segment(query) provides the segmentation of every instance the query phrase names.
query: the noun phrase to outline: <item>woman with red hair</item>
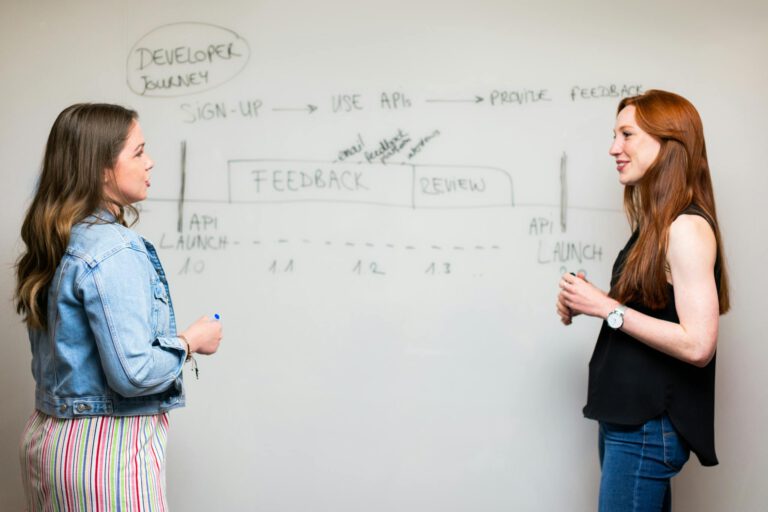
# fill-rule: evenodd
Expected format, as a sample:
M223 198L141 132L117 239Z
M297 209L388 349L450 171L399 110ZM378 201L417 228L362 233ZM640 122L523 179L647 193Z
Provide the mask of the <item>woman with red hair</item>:
M703 466L717 465L714 443L714 406L715 360L719 316L729 310L728 284L701 119L691 103L677 94L652 89L640 95L623 99L619 104L610 155L615 158L620 183L624 186L624 205L633 233L614 264L610 290L607 294L580 277L568 273L561 277L557 308L561 321L568 326L576 315L583 314L604 319L589 367L589 384L584 416L599 421L599 452L602 471L599 500L599 511L655 511L671 509L670 479L679 472L693 450Z

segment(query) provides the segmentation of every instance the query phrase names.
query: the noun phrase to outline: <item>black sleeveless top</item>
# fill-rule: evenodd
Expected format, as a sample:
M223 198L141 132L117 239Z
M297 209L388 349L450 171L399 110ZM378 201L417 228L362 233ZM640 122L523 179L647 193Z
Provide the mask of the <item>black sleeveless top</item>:
M646 345L620 330L612 330L604 321L589 366L588 399L582 413L588 418L623 425L639 425L666 412L679 433L697 456L703 466L712 466L718 464L714 444L715 356L705 367L700 368L667 355ZM667 285L668 302L665 308L654 310L636 302L628 302L627 306L652 317L679 323L672 285ZM611 287L615 286L629 251L638 238L637 230L619 254L613 268ZM683 213L706 216L694 206ZM715 264L715 277L719 287L720 261Z

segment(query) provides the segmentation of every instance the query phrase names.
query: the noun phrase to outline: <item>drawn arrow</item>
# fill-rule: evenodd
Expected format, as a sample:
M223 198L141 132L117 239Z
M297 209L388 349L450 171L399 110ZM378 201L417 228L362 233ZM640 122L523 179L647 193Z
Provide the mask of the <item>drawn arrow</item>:
M305 107L301 108L274 108L271 110L276 111L306 111L310 114L317 110L318 108L319 107L309 104Z
M475 99L429 99L425 102L432 103L479 103L485 100L480 96L475 96Z

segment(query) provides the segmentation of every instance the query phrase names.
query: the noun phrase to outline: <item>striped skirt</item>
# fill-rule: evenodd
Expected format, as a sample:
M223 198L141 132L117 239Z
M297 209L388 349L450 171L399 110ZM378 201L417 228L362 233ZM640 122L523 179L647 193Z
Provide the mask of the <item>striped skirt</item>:
M167 413L155 415L122 417L106 416L85 417L74 419L60 419L35 411L28 421L21 440L20 453L23 486L29 511L167 511L165 491L165 450L168 422Z

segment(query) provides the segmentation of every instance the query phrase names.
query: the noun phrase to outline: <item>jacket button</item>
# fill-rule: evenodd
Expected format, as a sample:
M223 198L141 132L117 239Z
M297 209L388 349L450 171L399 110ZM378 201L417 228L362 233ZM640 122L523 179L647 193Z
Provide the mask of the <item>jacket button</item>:
M66 412L67 408L67 406L66 404L62 404L61 406L60 404L59 411L62 413Z
M88 405L83 403L81 403L77 405L77 411L79 412L83 412L91 409L92 408Z

